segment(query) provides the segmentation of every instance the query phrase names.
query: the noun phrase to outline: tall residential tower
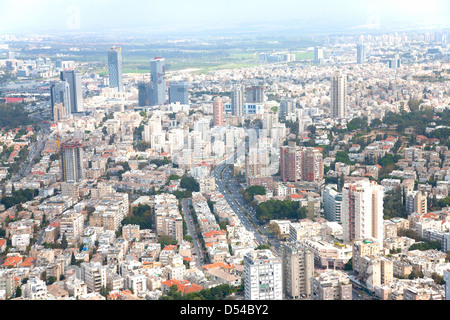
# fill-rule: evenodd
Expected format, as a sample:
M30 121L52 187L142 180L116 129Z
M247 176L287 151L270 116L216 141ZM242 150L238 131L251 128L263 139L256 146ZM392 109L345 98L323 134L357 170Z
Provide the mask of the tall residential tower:
M346 113L347 93L347 81L346 77L339 70L331 77L331 88L330 92L331 100L331 117L335 119L340 119L344 118Z

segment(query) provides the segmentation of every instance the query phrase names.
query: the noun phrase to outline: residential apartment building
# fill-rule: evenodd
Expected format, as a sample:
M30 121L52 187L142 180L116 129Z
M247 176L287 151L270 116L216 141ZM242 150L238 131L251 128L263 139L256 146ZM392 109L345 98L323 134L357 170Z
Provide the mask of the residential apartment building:
M347 274L339 270L329 270L311 279L312 285L312 300L352 300L352 285Z
M286 295L287 296L296 299L302 297L310 297L312 292L311 287L311 279L314 273L314 255L308 248L298 243L289 243L284 245L283 246L282 253L283 276L283 289Z
M341 218L343 223L344 239L344 243L350 244L354 241L369 238L376 238L381 249L383 242L383 191L382 187L374 182L366 180L354 181L356 182L345 183L342 192L342 201Z
M282 277L282 263L280 259L274 256L270 250L259 250L250 252L244 256L244 294L245 300L281 300L283 296L282 291L283 286Z

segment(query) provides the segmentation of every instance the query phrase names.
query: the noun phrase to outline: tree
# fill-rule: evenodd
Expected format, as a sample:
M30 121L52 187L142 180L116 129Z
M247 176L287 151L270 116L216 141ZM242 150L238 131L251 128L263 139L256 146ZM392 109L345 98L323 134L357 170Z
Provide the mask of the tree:
M444 285L445 283L443 276L438 274L437 272L433 272L431 276L433 280L434 280L436 284L440 285Z
M16 299L17 297L21 297L22 295L22 290L20 286L19 285L16 289L15 294Z
M150 142L149 142L142 140L140 141L136 144L136 150L141 151L145 151L150 148L151 145Z
M254 200L254 196L257 195L264 195L266 194L266 190L265 187L256 185L254 186L252 186L246 189L245 190L244 194L244 198L246 202L250 202Z
M56 277L52 276L48 277L47 281L47 285L50 285L57 281Z
M78 264L77 263L77 260L75 258L74 252L72 252L71 259L71 263L69 264L74 265Z
M275 223L270 223L268 226L269 231L276 237L279 237L281 235L281 231L279 225Z
M198 182L192 177L191 177L184 175L181 179L180 183L180 187L183 188L184 188L192 192L198 192L200 191L200 187Z
M138 206L133 208L132 215L128 216L123 219L121 223L122 225L133 224L139 225L141 229L152 229L153 223L153 212L152 208L148 205L144 205L140 204Z
M163 248L168 245L176 245L177 243L177 241L170 236L164 235L162 235L158 237L158 241L161 245L161 248Z
M66 249L68 248L68 242L66 236L66 235L64 232L61 242L61 249L65 250Z
M349 271L353 270L353 266L352 259L351 257L345 265L344 264L344 269L345 271Z
M108 284L105 288L105 286L102 286L99 292L99 294L105 297L107 297L109 294L111 290L111 289Z
M337 151L335 157L335 162L338 162L346 164L351 164L351 159L350 161L349 156L347 152L343 151Z
M308 131L313 135L315 135L316 131L316 126L312 125L309 125L307 128Z
M382 124L381 120L377 118L376 118L374 119L373 119L370 125L373 128L377 128L381 126Z
M298 201L282 200L269 200L259 204L256 208L256 218L262 222L266 222L275 219L302 219L306 217L305 211L307 207L301 208Z

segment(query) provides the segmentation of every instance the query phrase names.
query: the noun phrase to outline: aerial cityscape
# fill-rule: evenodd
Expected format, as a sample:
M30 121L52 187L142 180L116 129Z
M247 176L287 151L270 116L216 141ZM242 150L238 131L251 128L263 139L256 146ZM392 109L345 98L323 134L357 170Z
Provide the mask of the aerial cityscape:
M169 0L165 4L139 0L93 1L21 0L0 4L0 239L0 300L212 300L216 301L327 300L450 300L450 5L442 1L366 1L316 1L329 7L321 12L319 3L282 0L279 5L268 1L219 2ZM203 309L182 309L181 314L200 314ZM251 310L263 314L262 304Z

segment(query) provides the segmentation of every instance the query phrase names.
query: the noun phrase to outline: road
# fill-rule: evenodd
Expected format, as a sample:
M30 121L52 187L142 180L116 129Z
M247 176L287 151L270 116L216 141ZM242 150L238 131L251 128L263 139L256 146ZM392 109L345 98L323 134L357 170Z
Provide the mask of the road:
M189 206L193 204L192 203L191 199L182 199L182 208L188 231L188 235L190 235L193 239L195 258L196 256L195 261L197 268L201 269L201 267L204 263L202 248L198 236L195 231L195 227L192 216Z
M33 163L34 159L40 155L50 134L50 128L49 124L44 124L40 124L41 129L38 134L36 142L32 143L30 146L29 154L26 160L21 164L19 172L15 176L11 178L11 181L14 182L19 180L23 177L28 175L30 173ZM36 113L31 116L32 119L41 122L42 120L42 112Z

